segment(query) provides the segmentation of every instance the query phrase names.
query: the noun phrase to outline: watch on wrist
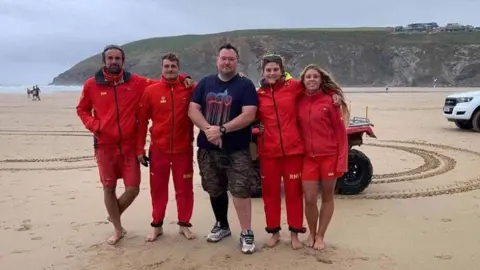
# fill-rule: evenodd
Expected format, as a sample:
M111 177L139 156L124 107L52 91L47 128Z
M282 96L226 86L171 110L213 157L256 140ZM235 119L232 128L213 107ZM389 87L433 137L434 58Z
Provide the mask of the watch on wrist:
M220 131L222 134L223 135L227 134L226 133L226 128L223 126L220 127Z

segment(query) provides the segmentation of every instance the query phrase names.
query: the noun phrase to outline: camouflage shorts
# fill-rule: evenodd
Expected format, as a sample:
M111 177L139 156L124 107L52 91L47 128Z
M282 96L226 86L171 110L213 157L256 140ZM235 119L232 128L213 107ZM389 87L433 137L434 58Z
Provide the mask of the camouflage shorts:
M201 178L202 188L212 197L217 197L227 190L235 197L240 198L250 198L256 187L256 179L251 156L249 150L240 150L228 154L222 151L214 150L198 149L197 156L198 164Z

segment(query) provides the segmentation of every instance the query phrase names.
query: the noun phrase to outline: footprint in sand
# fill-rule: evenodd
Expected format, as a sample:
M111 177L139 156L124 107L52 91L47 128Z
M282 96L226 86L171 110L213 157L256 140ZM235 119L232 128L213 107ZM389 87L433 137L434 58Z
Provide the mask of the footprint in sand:
M25 253L30 251L28 250L14 250L16 251L12 251L11 254L20 254Z
M158 261L160 262L156 262L142 266L141 270L142 269L155 269L162 266L165 262L166 261Z
M34 237L30 238L30 240L41 240L44 238L40 237Z
M371 260L367 257L357 257L352 259L356 260L368 261Z
M324 264L333 264L333 261L330 259L319 256L315 256L316 261Z
M105 221L100 221L98 222L93 223L97 226L100 225L106 225L110 223Z
M319 251L311 249L307 249L302 252L304 258L305 257L313 257L316 261L317 262L325 264L333 264L333 260L327 258L320 254L320 252L322 253L326 250Z
M444 218L440 220L443 222L450 222L453 220L451 219Z
M445 260L449 260L453 258L451 255L436 255L435 258Z
M20 224L20 228L16 229L16 231L26 231L31 230L32 226L29 219L25 220L23 220L21 226Z

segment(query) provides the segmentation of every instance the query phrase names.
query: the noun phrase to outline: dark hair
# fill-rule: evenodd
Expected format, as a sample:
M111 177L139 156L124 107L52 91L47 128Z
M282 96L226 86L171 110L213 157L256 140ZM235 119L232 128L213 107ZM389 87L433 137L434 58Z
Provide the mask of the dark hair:
M162 59L162 64L164 60L168 60L173 62L177 62L177 65L180 66L180 61L178 57L175 53L169 53L171 52L164 54L161 59Z
M123 50L120 46L111 44L113 45L107 45L104 49L102 53L102 62L105 63L105 53L109 50L113 49L118 50L121 52L122 58L122 62L126 61L125 60L125 54Z
M280 55L276 54L267 54L263 56L261 60L261 68L263 73L265 66L269 63L274 63L278 64L282 73L282 75L283 77L285 72L284 59Z
M227 43L223 45L219 47L219 48L217 52L217 53L221 53L219 52L224 49L228 50L232 50L236 52L237 58L239 57L239 52L237 48L231 44L229 43Z

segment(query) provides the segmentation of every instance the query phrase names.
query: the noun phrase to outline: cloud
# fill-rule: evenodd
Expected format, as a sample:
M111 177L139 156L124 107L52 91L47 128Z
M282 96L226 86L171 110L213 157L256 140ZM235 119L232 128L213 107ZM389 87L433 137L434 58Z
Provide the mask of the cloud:
M50 82L52 78L87 57L100 52L105 45L112 43L121 44L145 38L196 33L209 33L247 28L324 27L377 26L403 25L411 22L436 21L442 24L449 22L456 22L468 24L480 24L480 20L476 14L479 4L472 0L459 0L455 3L429 0L421 1L405 0L395 5L388 1L381 0L320 1L312 0L294 1L277 0L273 2L253 0L235 1L230 2L215 0L204 1L184 0L169 1L141 0L97 0L93 1L77 0L0 0L0 79L0 84L17 83L41 84Z

